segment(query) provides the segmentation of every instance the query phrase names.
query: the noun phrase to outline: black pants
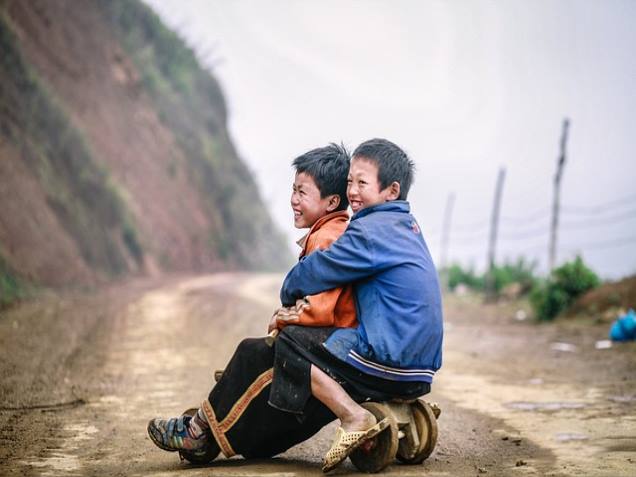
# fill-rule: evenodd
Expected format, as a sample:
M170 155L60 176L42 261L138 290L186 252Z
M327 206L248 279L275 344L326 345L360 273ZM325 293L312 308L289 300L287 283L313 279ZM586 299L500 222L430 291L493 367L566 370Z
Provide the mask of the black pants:
M390 400L394 398L415 398L430 392L430 384L421 382L398 382L367 375L332 356L322 345L335 328L315 328L299 326L287 326L279 335L273 347L267 346L263 338L242 340L219 381L209 394L208 400L212 409L206 413L214 435L222 450L227 455L240 454L247 458L269 457L285 451L295 445L308 439L336 417L332 412L311 394L310 365L314 364L340 383L355 402Z
M263 338L244 340L239 344L222 377L209 394L209 403L213 409L220 427L218 432L222 433L234 452L248 458L257 458L270 457L283 452L314 435L324 426L335 419L335 415L319 401L312 396L307 399L303 413L299 415L278 409L268 404L274 365L275 348L267 346Z
M274 367L274 379L269 400L270 404L287 412L303 413L306 404L311 397L310 371L312 363L341 385L351 398L358 403L369 401L386 401L396 398L413 399L430 392L430 384L425 382L409 382L389 380L366 374L332 355L323 345L336 328L295 326L285 327L279 336L276 345Z

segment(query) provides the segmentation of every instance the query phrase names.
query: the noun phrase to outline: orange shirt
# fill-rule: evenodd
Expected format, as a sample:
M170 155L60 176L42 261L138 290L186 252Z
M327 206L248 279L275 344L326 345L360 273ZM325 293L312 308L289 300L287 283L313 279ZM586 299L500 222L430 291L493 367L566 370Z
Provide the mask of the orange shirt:
M330 290L306 297L310 306L302 311L297 322L284 322L278 319L278 324L281 328L287 324L294 324L319 327L325 326L334 327L356 327L357 323L352 285ZM337 211L323 216L312 226L307 235L298 242L302 249L300 257L307 255L316 250L322 250L328 248L347 228L349 217L347 211Z

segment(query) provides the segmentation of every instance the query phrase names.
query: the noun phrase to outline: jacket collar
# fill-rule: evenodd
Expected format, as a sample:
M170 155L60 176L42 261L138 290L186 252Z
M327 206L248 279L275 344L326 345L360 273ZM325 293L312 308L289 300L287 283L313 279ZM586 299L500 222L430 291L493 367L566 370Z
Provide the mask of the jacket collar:
M317 220L310 229L311 230L295 243L302 248L301 255L304 255L306 251L307 240L310 235L322 227L327 222L337 218L344 218L345 220L349 220L349 213L345 210L332 212L326 215Z
M376 212L382 211L387 212L395 212L410 213L410 205L408 201L402 200L395 200L379 204L369 207L363 209L359 211L352 216L351 221L361 218L371 213Z

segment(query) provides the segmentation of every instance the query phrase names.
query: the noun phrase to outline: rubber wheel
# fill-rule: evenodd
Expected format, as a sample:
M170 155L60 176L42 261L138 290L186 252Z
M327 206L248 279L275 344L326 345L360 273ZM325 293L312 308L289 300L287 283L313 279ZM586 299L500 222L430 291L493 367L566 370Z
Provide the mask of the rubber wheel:
M220 452L220 449L214 439L210 439L209 444L205 449L195 452L184 450L179 450L179 454L181 458L195 465L206 465L213 461L217 457ZM184 411L182 415L192 417L197 413L198 409L196 408L190 408Z
M429 457L434 449L437 442L438 432L438 427L435 415L431 407L424 401L418 399L411 405L411 409L420 441L419 447L415 453L409 446L407 439L401 439L397 453L397 459L402 462L408 464L419 464Z
M375 437L364 444L353 452L349 457L352 462L357 469L363 472L370 473L375 473L382 470L392 463L395 459L398 448L398 426L387 405L382 403L368 402L361 405L375 415L378 422L388 416L389 420L389 426Z

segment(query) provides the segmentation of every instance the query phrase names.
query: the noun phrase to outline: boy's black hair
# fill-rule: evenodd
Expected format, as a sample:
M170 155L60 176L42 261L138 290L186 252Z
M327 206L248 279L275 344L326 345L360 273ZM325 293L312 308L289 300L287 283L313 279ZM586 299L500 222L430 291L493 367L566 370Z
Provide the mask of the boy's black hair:
M378 169L378 180L382 191L392 183L397 181L400 185L400 193L399 200L406 200L413 179L415 167L414 163L400 147L385 139L375 138L364 142L357 147L353 154L352 158L363 158L371 161L377 165Z
M292 164L295 168L297 173L305 173L312 177L316 184L320 192L322 198L335 194L339 195L340 199L340 204L335 210L346 210L349 205L346 192L347 190L347 179L350 163L350 155L344 145L339 145L332 143L327 146L314 149L300 156L293 160Z

